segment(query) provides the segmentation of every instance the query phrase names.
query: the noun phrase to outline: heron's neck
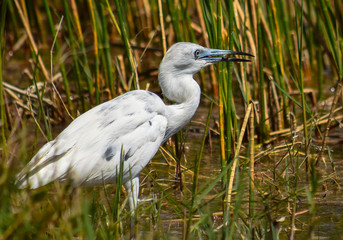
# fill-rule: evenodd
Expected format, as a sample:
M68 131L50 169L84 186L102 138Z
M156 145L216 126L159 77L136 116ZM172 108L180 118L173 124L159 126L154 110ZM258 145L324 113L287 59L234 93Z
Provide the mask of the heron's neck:
M159 79L160 83L163 93L167 98L176 102L176 104L166 106L166 110L168 121L167 134L166 138L170 137L178 131L190 121L197 109L199 105L201 91L199 86L194 79L192 75L185 75L179 76L176 74L159 74Z

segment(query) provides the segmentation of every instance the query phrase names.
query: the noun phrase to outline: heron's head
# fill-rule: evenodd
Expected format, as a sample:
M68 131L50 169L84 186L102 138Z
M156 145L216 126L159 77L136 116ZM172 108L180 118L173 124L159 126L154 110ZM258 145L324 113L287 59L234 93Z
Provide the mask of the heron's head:
M179 42L170 47L163 59L160 67L159 71L167 71L172 74L190 74L192 75L198 72L202 69L208 66L218 62L225 61L246 62L251 60L229 57L232 55L237 55L254 56L247 53L228 50L212 49L203 47L197 44L184 42Z
M200 97L200 89L198 84L193 80L193 75L202 69L217 62L225 61L246 62L251 60L242 59L229 56L232 55L240 55L253 56L247 53L228 50L209 49L193 43L179 42L170 47L162 61L159 68L159 82L164 95L169 99L178 103L190 100L199 101Z

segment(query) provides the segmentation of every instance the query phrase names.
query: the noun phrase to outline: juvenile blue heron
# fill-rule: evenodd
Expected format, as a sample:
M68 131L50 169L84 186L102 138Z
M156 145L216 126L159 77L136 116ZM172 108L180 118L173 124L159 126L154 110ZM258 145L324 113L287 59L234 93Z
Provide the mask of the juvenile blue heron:
M21 188L37 188L56 180L61 181L70 180L74 186L84 185L93 186L111 183L115 183L121 159L124 159L123 176L123 182L129 197L130 210L133 210L137 204L139 188L139 175L141 171L155 155L161 145L190 121L199 104L201 91L199 86L193 78L193 75L209 65L222 61L231 61L244 62L249 60L234 58L229 58L229 55L240 55L253 56L247 53L228 50L209 49L193 43L180 42L173 45L168 51L160 64L158 77L164 96L177 103L172 105L165 105L161 98L149 91L137 90L128 92L114 99L97 106L81 115L77 118L53 140L44 145L22 171L18 174L17 185Z

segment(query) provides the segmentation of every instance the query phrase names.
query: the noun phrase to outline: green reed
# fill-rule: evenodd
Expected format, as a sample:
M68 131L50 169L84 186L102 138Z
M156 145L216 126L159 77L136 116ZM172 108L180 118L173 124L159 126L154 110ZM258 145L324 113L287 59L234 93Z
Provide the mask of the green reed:
M120 217L120 199L122 186L123 182L124 162L124 158L125 154L122 147L121 152L120 166L119 169L116 169L117 173L116 186L116 192L114 201L113 206L113 218L115 221L119 221ZM115 235L117 239L119 237L121 233L120 226L121 225L117 224L115 230Z
M202 139L199 155L195 161L193 181L192 190L191 195L192 193L191 199L189 212L187 226L185 235L184 239L189 239L191 224L192 218L194 213L196 209L195 207L196 205L196 200L198 192L198 188L200 169L201 161L203 154L203 150L204 152L206 138L208 135L209 129L210 119L212 115L213 106L213 102L211 102L208 115L207 117L205 129Z
M65 12L65 20L66 22L68 35L70 43L70 48L71 48L74 65L75 79L74 81L76 86L76 90L79 97L80 97L82 109L85 110L87 109L85 104L83 91L82 84L82 76L80 71L80 67L78 61L77 50L76 43L72 30L72 23L70 11L67 1L63 1L63 4ZM63 72L64 65L62 62L61 66L62 76L64 75ZM47 8L46 12L50 12L50 11L48 6L46 2ZM59 51L59 46L57 49L58 44L57 40L56 50ZM53 20L49 20L49 22L52 21ZM53 35L55 35L54 32Z
M64 85L67 98L68 107L72 110L73 108L73 106L71 102L71 96L69 84L66 71L65 65L62 61L60 64L60 70L62 75L63 83ZM46 0L44 0L43 3L44 3L45 11L48 21L51 34L53 39L57 38L55 28L51 13L48 3ZM57 53L61 52L60 51L60 48L59 41L56 41L54 46Z
M7 8L7 0L6 0L2 2L1 9L1 14L0 35L0 100L1 132L1 137L2 159L7 161L8 157L7 152L7 140L6 135L7 123L6 108L4 95L3 82L4 57L5 51L4 52L5 46L5 39L4 37L5 27Z
M33 72L33 77L32 79L34 84L37 97L39 104L39 120L41 116L42 117L44 124L47 137L45 139L49 141L52 140L52 136L51 127L48 118L49 116L47 115L45 110L44 107L42 99L43 98L42 95L44 95L45 85L44 85L42 89L42 93L40 93L40 89L38 88L37 81L37 74L38 56L40 55L37 55L35 61L36 59Z
M101 40L103 48L102 50L103 52L103 62L107 63L106 64L106 68L105 66L104 71L106 74L106 79L107 77L106 85L110 92L112 97L114 94L114 74L112 65L111 60L110 44L108 31L107 28L107 20L105 16L104 8L101 4L97 3L97 8L99 12L101 23L100 25L102 34L101 36Z
M321 11L324 16L324 21L320 23L325 26L325 31L323 27L322 29L324 34L329 40L328 45L335 63L338 77L335 94L331 107L326 129L324 135L321 149L318 155L317 164L322 161L324 151L326 146L326 142L330 128L330 125L332 121L333 110L335 109L339 96L342 90L343 80L343 73L342 56L343 48L342 44L338 44L342 41L342 36L339 35L338 29L334 30L333 25L333 20L335 19L330 18L329 13L329 9L332 14L332 10L327 5L331 6L330 5L321 0L320 3L320 7Z
M257 5L257 32L258 54L258 67L259 85L259 89L260 117L260 124L259 128L260 132L260 141L263 142L267 141L268 137L268 132L266 122L267 124L266 106L265 102L266 103L265 99L266 97L265 88L265 84L263 68L264 67L263 62L264 61L263 54L263 48L262 27L262 22L261 17L262 19L261 12L262 10L260 5L258 3Z
M123 17L123 9L122 4L124 4L124 2L116 0L115 0L116 8L116 12L118 16L119 21L119 25L121 32L121 36L125 46L126 52L128 56L130 69L132 73L132 77L131 78L128 85L128 90L132 89L131 88L132 83L134 80L134 87L135 89L139 89L139 83L136 62L133 55L132 49L130 44L129 35L128 35L126 22Z

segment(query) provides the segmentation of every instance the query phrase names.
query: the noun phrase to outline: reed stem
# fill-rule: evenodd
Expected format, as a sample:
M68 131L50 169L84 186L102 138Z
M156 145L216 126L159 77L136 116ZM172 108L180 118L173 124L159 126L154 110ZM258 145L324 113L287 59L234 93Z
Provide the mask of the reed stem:
M6 102L4 96L3 82L4 56L5 38L3 37L5 32L5 27L7 8L7 0L4 0L1 5L0 37L0 117L1 117L0 121L1 137L2 159L7 162L8 160L7 138L7 134L6 131L8 128L8 121L6 113Z

